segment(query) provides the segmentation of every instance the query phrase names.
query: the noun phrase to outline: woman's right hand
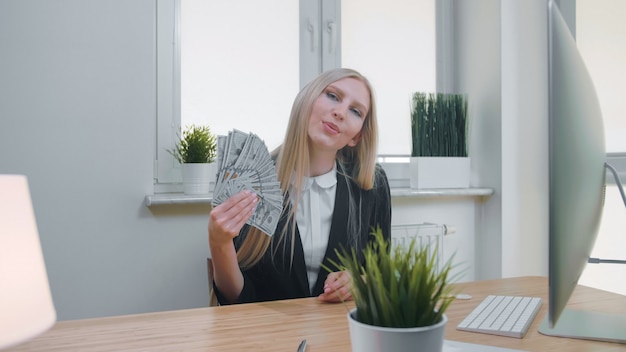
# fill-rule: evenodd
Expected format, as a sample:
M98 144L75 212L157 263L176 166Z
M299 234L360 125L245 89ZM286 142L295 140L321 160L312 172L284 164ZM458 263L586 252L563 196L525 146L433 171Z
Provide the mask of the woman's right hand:
M238 261L233 240L240 232L245 223L253 213L257 202L257 196L253 191L245 190L236 194L211 210L208 228L209 236L209 243L214 271L213 277L215 284L221 293L228 301L233 302L238 298L243 288L244 280L238 265Z
M210 218L208 226L209 238L209 243L211 247L217 246L218 247L227 244L232 243L233 238L237 236L244 225L253 213L258 199L256 194L252 191L248 190L243 190L212 209L210 213Z

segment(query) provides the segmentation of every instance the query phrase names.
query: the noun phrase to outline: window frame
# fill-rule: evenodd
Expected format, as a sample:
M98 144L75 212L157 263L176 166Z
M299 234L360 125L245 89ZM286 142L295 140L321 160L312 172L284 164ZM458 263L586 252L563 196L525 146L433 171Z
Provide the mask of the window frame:
M177 95L180 91L180 52L179 48L180 40L180 29L178 25L180 20L180 0L156 0L156 64L157 70L156 75L157 107L156 150L154 162L154 182L155 188L154 193L182 192L182 172L180 166L173 156L166 151L173 147L176 143L180 129L180 99Z

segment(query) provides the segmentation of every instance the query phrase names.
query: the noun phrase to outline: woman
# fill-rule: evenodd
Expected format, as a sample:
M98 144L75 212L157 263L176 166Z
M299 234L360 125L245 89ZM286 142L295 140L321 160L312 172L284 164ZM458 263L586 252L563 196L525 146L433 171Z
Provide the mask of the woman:
M377 125L373 93L369 81L357 72L349 69L335 69L321 74L301 90L294 102L284 142L274 153L278 178L285 198L283 212L274 235L270 237L245 223L253 212L257 198L253 192L242 191L211 210L208 229L214 276L214 291L221 304L251 302L317 296L321 301L334 302L350 299L351 276L344 271L328 273L324 267L333 268L332 261L338 262L336 250L353 248L359 254L370 239L372 228L381 227L385 236L389 239L391 226L391 208L388 181L382 168L376 164L377 140Z

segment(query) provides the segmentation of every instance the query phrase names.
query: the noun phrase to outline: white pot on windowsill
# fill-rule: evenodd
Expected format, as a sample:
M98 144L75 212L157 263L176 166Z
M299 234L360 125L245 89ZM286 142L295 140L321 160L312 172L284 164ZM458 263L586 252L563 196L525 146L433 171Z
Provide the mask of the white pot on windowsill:
M211 182L215 183L217 165L215 161L215 157L217 149L217 137L213 135L209 127L205 125L190 125L185 129L174 147L167 150L182 166L183 188L184 194L195 195L201 195L208 194L211 190Z
M449 188L469 188L470 182L470 157L410 157L410 187L416 189Z
M215 162L211 163L186 163L182 164L183 186L183 192L187 195L198 195L209 194L213 189L215 185L215 181L217 164Z

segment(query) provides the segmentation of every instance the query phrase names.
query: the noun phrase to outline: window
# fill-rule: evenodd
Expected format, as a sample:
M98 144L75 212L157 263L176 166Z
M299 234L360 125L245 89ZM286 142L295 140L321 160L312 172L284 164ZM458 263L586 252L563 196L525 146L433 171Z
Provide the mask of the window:
M577 44L593 80L601 107L605 124L605 132L608 162L617 169L623 184L626 176L626 104L623 94L626 83L626 71L623 66L626 61L626 48L623 44L626 33L626 28L621 17L626 10L626 4L621 0L576 0L575 10L576 24L575 35ZM624 205L616 184L607 185L605 205L600 229L592 255L603 259L624 259L622 248L625 242L621 231L615 231L624 227ZM619 293L626 294L626 284L616 278L623 277L626 271L623 265L588 265L580 280L582 284ZM607 182L614 183L613 175L607 172Z
M342 64L347 67L355 68L366 76L371 82L375 90L378 106L377 110L380 128L379 135L380 139L379 154L409 155L411 151L410 116L410 104L412 93L419 91L434 92L436 87L435 52L435 1L375 0L342 0Z
M225 134L233 128L257 134L263 138L270 149L277 147L282 139L294 96L299 87L299 47L298 4L294 1L270 0L263 1L251 0L225 1L181 0L181 41L181 92L181 125L185 126L194 123L208 124L215 133Z
M626 3L619 0L576 0L576 38L578 46L589 70L595 86L603 113L609 163L617 168L622 180L626 180L626 139L622 136L626 135L626 102L622 93L626 86L626 71L623 66L626 61L626 46L623 45L623 41L626 36L626 28L620 15L626 11ZM608 191L617 192L614 185ZM612 183L613 179L612 175L607 180Z
M605 134L607 142L607 152L612 153L626 153L626 101L623 95L626 85L626 70L624 66L626 59L626 48L623 44L626 37L626 28L623 24L623 15L626 11L626 3L620 0L577 0L576 5L576 40L578 46L592 77L600 102L605 123Z
M157 154L155 164L155 193L174 191L181 177L179 166L166 151L174 144L181 127L194 123L208 123L216 134L224 134L234 128L257 133L272 150L282 141L292 102L301 86L325 69L342 66L356 68L371 80L377 97L380 126L379 154L410 154L410 98L413 91L435 91L435 0L408 1L392 0L381 3L377 1L337 0L266 1L244 0L233 2L193 0L157 0L158 94Z

